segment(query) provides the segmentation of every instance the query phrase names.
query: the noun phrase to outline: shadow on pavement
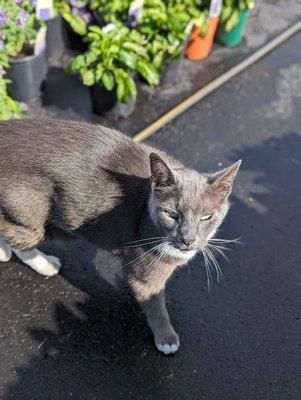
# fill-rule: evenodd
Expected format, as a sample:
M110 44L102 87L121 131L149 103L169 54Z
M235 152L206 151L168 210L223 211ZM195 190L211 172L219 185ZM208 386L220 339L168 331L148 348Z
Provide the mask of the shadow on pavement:
M34 326L28 326L31 335L40 345L39 353L26 364L18 367L16 382L7 388L3 400L73 399L166 399L257 399L262 398L297 399L298 343L299 339L297 330L299 289L297 283L299 272L297 268L299 226L297 222L301 210L295 208L300 202L300 169L301 137L294 133L288 133L282 137L265 141L260 145L244 149L233 155L233 159L243 158L243 170L255 173L254 185L265 189L260 193L250 193L248 187L243 188L254 201L248 204L234 197L232 212L224 227L222 237L229 238L242 235L245 245L236 247L230 257L230 266L223 265L225 280L218 289L213 284L213 295L207 296L204 268L200 268L200 257L193 261L192 266L176 273L168 288L169 305L172 319L182 339L182 348L176 356L167 358L157 353L152 343L151 335L137 306L125 289L118 289L123 277L118 272L113 285L102 277L97 262L95 269L87 269L96 255L92 250L80 257L80 251L69 256L62 277L88 295L87 301L75 303L75 312L58 301L54 308L55 329L47 330Z

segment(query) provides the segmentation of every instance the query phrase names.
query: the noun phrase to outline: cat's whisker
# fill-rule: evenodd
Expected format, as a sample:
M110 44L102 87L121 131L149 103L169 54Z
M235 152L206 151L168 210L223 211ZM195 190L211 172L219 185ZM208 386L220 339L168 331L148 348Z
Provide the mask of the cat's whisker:
M229 259L228 258L222 249L228 250L229 249L218 246L208 243L207 242L207 246L208 246L212 248L217 251L217 252L221 254L221 255L225 260L229 262Z
M231 251L231 249L227 247L218 245L211 243L209 243L210 245L220 249L223 250L227 251Z
M163 239L159 239L149 242L143 243L132 245L126 246L122 246L123 249L132 248L138 248L138 247L150 245L155 243L159 243L165 241L165 238L161 238Z
M147 254L148 254L155 251L156 250L165 245L165 242L161 243L144 252L140 255L129 262L126 264L122 266L125 267L141 259L143 260Z
M210 282L211 274L208 264L209 266L208 259L206 254L206 250L205 249L201 250L202 252L202 253L204 260L206 272L207 278L207 284L208 294L210 294Z
M214 242L224 244L228 243L232 243L241 244L241 238L239 237L240 238L230 239L225 239L215 238L211 238L210 237L209 242Z
M208 247L206 248L207 254L209 258L212 262L214 266L216 271L217 278L218 284L220 281L220 277L224 275L223 274L220 268L219 264L214 255Z
M153 237L141 239L133 241L127 242L122 244L122 246L130 245L142 242L154 240L161 239L165 239L165 237L163 236L156 236L158 237Z

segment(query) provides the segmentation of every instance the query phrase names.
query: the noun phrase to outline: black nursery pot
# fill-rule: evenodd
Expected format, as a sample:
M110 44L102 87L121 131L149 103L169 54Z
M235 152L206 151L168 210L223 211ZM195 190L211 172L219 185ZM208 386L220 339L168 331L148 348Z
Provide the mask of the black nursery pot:
M47 61L56 61L60 59L63 53L64 49L65 42L64 37L63 25L62 16L58 15L52 19L46 21L47 30L46 37L46 53L45 53Z
M45 54L43 51L41 54L28 56L22 58L10 60L10 66L7 73L8 78L11 82L8 87L8 92L11 97L16 100L25 102L27 101L36 99L40 97L40 93L41 85L44 79L45 73Z
M183 61L183 55L179 58L174 60L170 63L166 65L162 72L160 81L160 85L165 86L170 86L174 85L179 82L181 71L182 71Z
M90 87L90 91L92 103L93 113L99 115L108 117L113 119L120 118L126 118L134 112L136 103L136 100L130 100L126 103L119 102L115 90L109 91L99 84L95 84Z

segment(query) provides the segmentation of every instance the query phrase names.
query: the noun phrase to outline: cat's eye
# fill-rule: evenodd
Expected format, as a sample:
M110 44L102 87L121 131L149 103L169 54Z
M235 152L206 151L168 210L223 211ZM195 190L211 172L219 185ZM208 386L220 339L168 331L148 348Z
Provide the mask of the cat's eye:
M177 213L173 211L165 210L165 213L171 218L175 220L179 219L178 218L178 213Z
M205 215L201 215L201 221L206 221L211 219L212 218L212 214L203 214Z

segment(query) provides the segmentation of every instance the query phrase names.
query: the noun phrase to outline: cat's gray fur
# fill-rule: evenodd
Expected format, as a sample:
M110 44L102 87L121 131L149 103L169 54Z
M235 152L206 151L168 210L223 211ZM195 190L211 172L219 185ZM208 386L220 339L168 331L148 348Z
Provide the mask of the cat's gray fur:
M179 162L163 152L135 142L121 133L102 127L85 123L51 120L23 120L0 123L0 234L13 249L25 251L32 249L50 235L61 233L83 236L104 249L121 249L128 258L127 272L129 283L135 296L145 313L149 324L153 332L157 348L167 354L175 352L179 346L179 337L171 325L164 298L164 285L177 266L185 264L196 252L204 247L208 239L213 236L227 213L229 206L228 199L239 162L227 169L215 174L201 174L185 167ZM213 215L209 221L201 221L201 215ZM177 212L177 219L172 218L168 212ZM122 247L126 243L130 243L139 240L130 247ZM145 240L159 237L163 239Z

